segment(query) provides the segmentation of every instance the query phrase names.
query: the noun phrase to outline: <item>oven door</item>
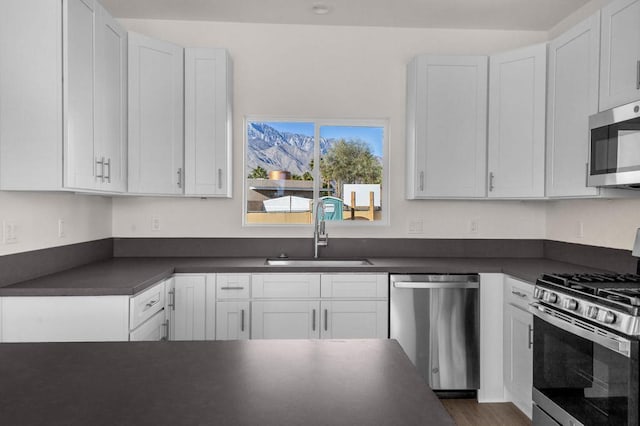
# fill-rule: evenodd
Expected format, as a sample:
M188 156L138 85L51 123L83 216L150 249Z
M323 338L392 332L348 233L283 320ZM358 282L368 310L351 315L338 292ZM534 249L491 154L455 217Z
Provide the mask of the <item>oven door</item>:
M638 425L638 343L598 328L580 319L534 304L531 310L534 314L533 377L533 397L535 406L559 423L565 425ZM538 423L534 417L534 425Z

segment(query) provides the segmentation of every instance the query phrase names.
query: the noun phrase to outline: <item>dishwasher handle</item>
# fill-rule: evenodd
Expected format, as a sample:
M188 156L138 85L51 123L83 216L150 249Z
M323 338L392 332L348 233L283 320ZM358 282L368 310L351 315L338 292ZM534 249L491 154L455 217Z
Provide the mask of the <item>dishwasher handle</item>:
M393 287L401 289L479 289L479 283L477 282L444 281L434 282L406 281L398 281L393 283Z

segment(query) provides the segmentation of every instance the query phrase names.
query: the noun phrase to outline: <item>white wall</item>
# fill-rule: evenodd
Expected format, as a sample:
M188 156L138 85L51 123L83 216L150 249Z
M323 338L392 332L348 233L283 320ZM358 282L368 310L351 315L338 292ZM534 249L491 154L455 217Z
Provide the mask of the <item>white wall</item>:
M125 28L185 46L228 48L234 63L234 198L230 200L191 200L168 198L115 198L113 202L113 234L118 237L151 236L251 237L284 236L310 236L310 227L242 227L243 118L248 115L312 118L385 118L390 122L390 184L391 225L384 227L328 227L332 236L406 237L409 221L423 221L423 232L412 237L487 238L543 238L545 234L545 212L543 203L446 201L405 201L404 196L404 146L406 65L412 57L420 53L443 54L489 54L546 40L546 32L422 29L405 29L362 27L312 26L145 20L122 20ZM161 231L151 231L151 219L155 216L161 220ZM470 234L468 224L472 219L478 223L478 233Z
M111 237L111 222L112 204L110 198L100 196L84 195L78 195L70 193L50 193L36 192L32 193L18 192L6 192L0 191L0 222L11 223L16 225L17 242L13 244L1 244L4 240L0 227L0 255L4 255L21 252L93 240ZM58 235L58 219L63 219L65 236L61 239Z

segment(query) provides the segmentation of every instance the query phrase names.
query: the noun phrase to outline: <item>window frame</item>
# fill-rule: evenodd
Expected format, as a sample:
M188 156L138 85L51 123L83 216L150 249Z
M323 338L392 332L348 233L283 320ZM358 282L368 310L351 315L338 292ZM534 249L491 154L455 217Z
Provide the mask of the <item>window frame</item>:
M378 127L383 128L382 165L383 169L382 176L383 185L380 198L381 206L381 219L376 221L347 220L337 221L331 221L326 226L349 227L369 227L390 226L390 207L389 203L390 197L390 177L389 168L390 162L389 119L328 119L273 116L263 115L246 115L243 120L242 179L242 227L253 228L264 228L271 229L280 227L289 228L304 228L313 227L313 224L300 223L296 224L274 223L247 223L247 204L248 188L247 181L248 125L252 122L285 122L312 123L314 127L314 163L320 164L320 144L316 142L320 140L320 127L327 126ZM313 205L315 206L319 197L320 187L320 168L316 167L313 171Z

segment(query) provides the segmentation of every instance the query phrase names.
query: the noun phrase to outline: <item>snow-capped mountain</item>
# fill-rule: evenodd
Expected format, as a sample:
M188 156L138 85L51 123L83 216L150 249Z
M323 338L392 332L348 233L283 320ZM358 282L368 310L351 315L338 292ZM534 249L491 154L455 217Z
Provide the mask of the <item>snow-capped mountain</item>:
M297 175L302 175L306 172L311 170L309 166L314 154L313 137L304 135L286 132L281 132L264 123L253 122L249 124L248 133L247 173L259 166L268 171L273 170L285 170ZM321 155L325 154L335 141L321 138L320 143Z

